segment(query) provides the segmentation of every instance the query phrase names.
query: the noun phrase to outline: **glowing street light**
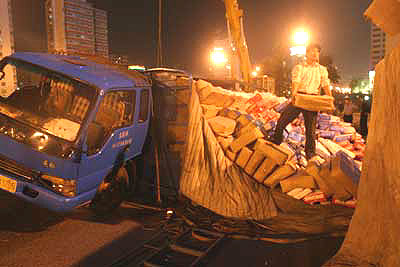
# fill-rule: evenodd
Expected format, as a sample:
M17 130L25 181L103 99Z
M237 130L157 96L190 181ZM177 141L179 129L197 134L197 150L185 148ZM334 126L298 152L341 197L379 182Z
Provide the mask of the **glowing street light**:
M259 74L258 73L257 71L253 71L252 74L253 77L255 77Z
M302 29L296 31L293 36L293 43L297 46L306 46L308 44L309 40L309 33Z
M256 66L255 71L258 72L261 70L260 66Z
M218 47L214 48L212 52L211 53L210 58L212 63L216 65L224 65L228 60L224 51L223 48L216 48Z
M300 29L295 32L293 36L293 41L294 47L293 45L290 49L290 55L292 56L296 55L297 56L304 56L306 53L306 47L309 41L309 33L306 31L302 29Z

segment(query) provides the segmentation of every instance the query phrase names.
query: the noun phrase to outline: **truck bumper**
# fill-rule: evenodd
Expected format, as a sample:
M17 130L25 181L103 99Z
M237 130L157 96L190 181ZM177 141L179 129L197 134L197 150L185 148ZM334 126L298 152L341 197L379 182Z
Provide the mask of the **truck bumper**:
M6 177L12 179L17 182L17 184L15 192L12 192L5 190L4 191L11 193L24 200L58 213L65 213L71 211L75 208L89 201L93 198L96 193L97 189L96 188L87 192L82 193L74 197L70 198L59 195L50 190L36 185L31 183L15 179L9 176Z

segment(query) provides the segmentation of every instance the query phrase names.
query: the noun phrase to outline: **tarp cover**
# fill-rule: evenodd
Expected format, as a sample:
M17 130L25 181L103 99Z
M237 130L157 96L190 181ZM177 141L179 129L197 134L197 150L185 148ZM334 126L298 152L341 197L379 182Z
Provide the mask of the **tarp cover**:
M374 83L372 113L369 128L368 144L363 164L363 170L359 186L357 207L344 243L338 254L324 266L400 266L400 182L400 105L400 46L398 46L376 66L376 74Z
M353 209L332 205L311 206L278 191L274 191L250 177L237 165L226 157L207 121L204 117L195 86L193 86L190 105L190 114L186 145L184 164L180 180L180 193L194 202L220 215L241 220L257 220L265 225L271 232L282 233L342 233L346 230L353 213Z

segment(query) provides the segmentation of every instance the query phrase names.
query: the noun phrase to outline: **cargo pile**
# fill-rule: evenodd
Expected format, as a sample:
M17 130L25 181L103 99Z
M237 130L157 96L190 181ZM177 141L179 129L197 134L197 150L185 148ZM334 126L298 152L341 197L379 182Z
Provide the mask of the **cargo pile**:
M303 201L308 204L334 204L354 207L356 202L355 198L360 175L365 146L365 142L362 138L349 123L342 122L339 117L322 113L318 114L316 150L317 156L307 162L304 151L305 131L303 119L301 116L286 127L284 142L280 146L267 141L288 101L286 98L276 96L272 94L260 92L250 93L232 92L219 87L215 87L205 81L199 80L194 85L198 93L203 112L203 118L208 122L227 158L233 163L238 165L250 176L258 182L270 188L276 188L292 197Z

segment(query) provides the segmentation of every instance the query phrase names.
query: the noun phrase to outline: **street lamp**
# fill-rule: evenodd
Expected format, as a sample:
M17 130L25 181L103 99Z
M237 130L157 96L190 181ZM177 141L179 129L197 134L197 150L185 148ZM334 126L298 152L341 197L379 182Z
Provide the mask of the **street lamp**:
M309 41L310 37L309 38L309 33L303 29L298 29L293 35L292 41L293 45L290 49L290 55L293 56L295 55L300 57L305 56L306 52L306 47Z
M213 49L210 56L211 61L214 65L218 65L217 66L226 64L228 60L224 51L223 48L217 48L217 47Z
M303 29L300 29L296 31L293 36L293 41L294 45L299 46L306 46L308 44L309 40L309 33Z

